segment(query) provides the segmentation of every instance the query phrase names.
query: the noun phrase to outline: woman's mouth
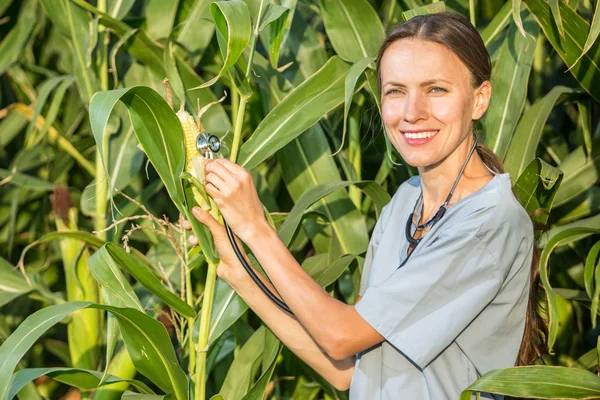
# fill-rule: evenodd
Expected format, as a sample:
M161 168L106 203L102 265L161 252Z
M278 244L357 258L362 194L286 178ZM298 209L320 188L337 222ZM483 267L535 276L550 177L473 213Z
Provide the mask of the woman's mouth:
M401 131L402 135L406 142L410 145L422 145L430 141L434 137L435 137L439 130L429 130L431 131L407 132Z

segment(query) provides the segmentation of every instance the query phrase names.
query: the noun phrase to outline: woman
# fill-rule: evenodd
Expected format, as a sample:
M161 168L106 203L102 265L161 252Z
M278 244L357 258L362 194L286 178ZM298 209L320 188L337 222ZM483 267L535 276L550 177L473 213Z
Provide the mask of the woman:
M206 161L206 191L212 196L232 230L253 251L276 290L296 315L292 317L273 304L250 279L234 254L223 227L199 207L194 209L195 217L210 228L221 257L218 272L287 346L339 390L350 389L350 399L457 399L461 391L489 370L530 363L535 356L532 336L535 331L535 289L536 268L533 229L530 219L511 191L511 182L497 157L477 141L472 122L482 117L491 98L491 63L481 37L465 18L451 13L418 16L392 30L381 47L376 63L382 115L388 138L406 162L418 168L419 174L402 184L382 212L375 227L365 259L359 297L355 305L347 305L333 298L307 275L267 223L249 172L225 159Z

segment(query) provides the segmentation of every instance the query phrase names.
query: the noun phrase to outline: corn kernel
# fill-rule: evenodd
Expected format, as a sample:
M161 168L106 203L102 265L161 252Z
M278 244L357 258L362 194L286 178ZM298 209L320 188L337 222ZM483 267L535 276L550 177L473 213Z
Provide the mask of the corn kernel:
M182 127L184 135L185 150L186 156L186 171L190 171L193 167L192 158L199 156L199 154L196 145L196 140L198 135L200 131L196 123L194 118L186 111L182 107L176 114L178 117Z

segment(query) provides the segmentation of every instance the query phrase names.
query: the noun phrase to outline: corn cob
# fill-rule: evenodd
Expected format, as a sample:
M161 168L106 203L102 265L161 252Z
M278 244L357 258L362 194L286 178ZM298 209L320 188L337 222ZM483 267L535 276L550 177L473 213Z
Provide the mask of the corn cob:
M178 117L182 127L184 135L185 150L186 158L186 170L189 171L193 168L193 158L199 156L198 151L196 147L196 139L200 131L193 117L182 107L176 114Z
M191 174L201 185L201 189L194 186L192 190L195 199L198 205L203 209L208 211L218 220L220 220L219 212L213 199L207 196L206 192L202 193L200 191L205 183L204 172L204 157L197 151L196 142L198 135L201 131L194 118L182 106L176 114L178 117L182 127L184 135L184 139L186 159L186 165L185 170Z

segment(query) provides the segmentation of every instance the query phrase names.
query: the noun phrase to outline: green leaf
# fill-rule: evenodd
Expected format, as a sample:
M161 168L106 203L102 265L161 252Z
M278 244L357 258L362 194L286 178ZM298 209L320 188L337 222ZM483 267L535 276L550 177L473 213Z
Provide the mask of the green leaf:
M129 273L147 289L176 311L186 317L192 318L196 316L196 312L191 307L163 285L153 272L154 268L150 267L148 263L139 255L135 253L128 253L123 249L112 243L107 243L104 247L107 252L118 265Z
M558 246L566 244L580 239L591 234L600 232L600 229L588 228L571 228L559 232L550 237L541 254L540 259L540 279L546 292L547 302L547 309L549 325L548 344L549 353L552 354L553 347L556 340L559 327L558 324L558 308L556 296L551 286L549 278L549 265L548 263L551 252Z
M530 75L532 62L536 47L536 40L539 30L538 26L531 15L525 11L528 15L524 19L524 30L531 36L523 37L514 22L510 24L507 38L502 45L497 61L492 73L492 82L494 82L494 93L488 110L483 119L483 131L485 144L496 153L502 160L505 156L519 118L525 104L528 80Z
M486 26L481 32L480 34L485 45L487 47L500 35L509 24L511 20L511 15L515 15L512 11L511 5L516 3L519 1L513 0L510 2L505 2L501 9L495 14L493 18ZM520 14L518 14L519 18L520 20Z
M555 206L561 205L573 199L583 193L600 179L600 139L596 138L592 145L592 154L588 156L584 146L579 146L565 157L558 166L564 173L565 177L556 197Z
M600 32L600 3L596 1L595 9L592 20L589 32L585 43L582 52L577 59L573 64L574 65L578 63L581 58L585 55L596 41Z
M437 13L445 12L446 10L445 4L442 0L434 3L418 7L412 8L408 10L401 13L402 18L405 22L409 20L416 16Z
M4 258L0 257L0 307L1 307L10 302L21 295L26 294L32 291L35 287L30 286L25 279L14 271L14 267L7 261Z
M513 176L519 176L525 168L535 157L536 153L543 131L543 129L555 105L560 104L569 99L569 94L578 93L578 91L564 86L554 86L550 92L536 102L524 112L518 124L509 146L504 162L505 169Z
M128 110L134 130L140 144L162 180L171 198L178 208L182 211L184 201L183 190L179 178L184 169L185 159L184 141L182 128L178 118L159 94L148 87L139 86L135 87L95 93L90 104L90 122L93 134L103 160L105 156L101 150L106 128L109 118L116 103L121 100ZM108 175L107 165L105 169Z
M220 49L224 59L223 66L219 72L214 78L195 88L189 90L204 88L212 85L225 73L231 69L246 48L250 41L252 33L252 26L249 11L246 3L241 0L231 0L229 1L217 1L212 3L210 7L210 11L216 26L216 33Z
M108 164L109 176L108 187L117 190L122 190L132 182L138 174L142 166L145 157L144 154L138 146L138 142L128 117L121 119L122 123L118 132L110 134L107 148L108 152ZM81 195L81 211L86 215L91 216L95 216L96 212L95 208L96 198L95 188L96 180L94 179L86 186Z
M98 86L97 78L93 69L86 61L87 55L92 43L96 39L91 37L90 24L91 20L87 13L79 7L73 5L71 0L41 0L42 5L53 23L68 40L71 44L70 49L72 53L73 69L83 102L87 104L97 90Z
M3 362L0 365L0 400L10 400L8 391L12 373L21 359L29 349L46 331L71 313L79 310L89 305L91 303L79 302L72 302L43 308L30 316L22 322L19 326L4 342L0 347L0 358Z
M12 64L16 62L23 53L25 47L29 41L32 33L36 25L37 15L36 17L37 4L37 0L23 0L16 24L4 37L0 45L0 75L4 74ZM4 14L0 11L0 15Z
M248 308L247 304L243 300L225 281L218 279L216 283L215 292L210 322L210 327L208 345L209 347L217 341L224 332L230 327L245 313ZM199 332L195 329L196 334ZM199 318L198 323L199 326Z
M109 311L118 318L119 324L127 350L137 370L166 393L173 393L178 400L188 400L188 380L186 375L179 365L171 340L163 324L158 321L135 309L106 306L93 306Z
M296 203L285 221L278 230L278 235L285 245L289 245L299 225L306 210L315 202L333 192L340 189L352 185L356 185L375 202L377 216L379 216L382 208L389 202L390 198L389 194L378 184L372 181L341 181L318 185L308 188Z
M246 342L240 350L228 371L227 376L219 392L220 396L225 399L239 399L244 397L249 392L253 385L252 381L258 370L262 366L262 376L273 374L271 367L274 362L280 348L279 343L274 334L263 325L258 329L254 333ZM262 395L257 397L260 399L264 398L264 389L267 385L261 385ZM252 394L250 398L257 398L256 394Z
M586 291L587 289L587 279L589 274L589 270L595 271L595 280L593 294L590 295L592 301L590 309L591 313L592 328L596 328L597 317L599 313L598 307L600 300L600 269L599 265L600 241L593 246L588 255L586 262L584 273L586 280Z
M145 6L146 26L146 30L149 35L156 40L165 38L170 35L174 25L175 18L179 4L179 0L164 1L162 0L147 0Z
M318 185L337 182L342 180L334 159L330 156L330 148L325 134L318 123L279 151L278 158L286 186L293 200L297 202L308 188ZM306 211L314 211L323 213L330 222L331 233L323 231L323 225L314 220L307 220L304 225L304 229L312 241L317 252L326 252L331 240L330 236L336 236L340 243L343 254L361 254L366 250L368 243L368 231L364 218L351 201L346 190L340 190L319 200Z
M303 263L303 267L308 274L322 287L326 287L336 281L354 260L358 260L358 257L353 255L347 254L340 257L327 264L327 257L316 257L321 255L328 256L324 254L317 254L317 255L304 260L307 261L316 258L313 262Z
M94 278L103 289L104 302L109 305L119 307L126 307L136 309L143 312L144 310L138 298L133 289L110 254L107 252L106 247L102 247L91 256L89 260L89 268ZM110 364L119 334L116 318L109 314L107 321L106 348L106 355L105 374Z
M584 370L572 368L551 366L527 366L495 370L488 372L465 390L461 395L461 400L471 400L471 391L483 392L530 398L545 399L592 399L600 397L600 379L594 374Z
M590 250L586 258L584 270L584 283L586 291L589 297L592 298L594 294L595 290L594 273L598 265L599 258L600 252L600 242L597 242ZM593 306L591 310L594 310Z
M272 67L277 68L280 53L282 46L291 26L293 16L293 12L290 8L281 6L277 4L267 4L267 8L261 26L258 30L262 31L267 26L269 26L269 33L267 46L269 54L269 59ZM297 0L293 0L291 4L295 7Z
M107 375L103 381L101 381L102 374L96 371L74 368L53 367L49 368L30 368L17 371L12 378L10 385L8 398L12 399L26 384L42 376L47 376L55 380L77 388L89 390L109 384L120 382L126 382L134 386L143 393L154 393L146 384L140 381L132 379L124 379L111 375Z
M177 31L176 41L180 44L193 56L198 56L202 55L209 44L213 35L215 27L213 22L209 18L209 11L212 0L180 0L180 8L176 20L177 25L183 24L181 28Z
M3 181L3 184L11 183L19 187L22 187L30 190L37 191L52 191L54 188L54 184L51 183L39 178L22 173L14 171L12 172L8 170L0 168L0 177Z
M77 311L88 307L102 309L110 312L118 318L120 326L127 349L138 371L167 393L173 393L178 400L187 400L188 390L187 377L178 364L174 350L164 325L139 311L133 309L121 308L84 302L72 302L46 307L29 316L6 340L0 347L0 359L4 360L0 367L0 400L9 400L8 394L10 378L18 362L37 340L42 335L50 328L70 314Z
M349 110L351 105L353 96L356 90L356 85L359 78L362 75L364 71L375 59L373 56L368 58L362 59L353 64L349 71L345 81L345 91L344 114L342 137L342 143L338 151L340 151L343 145L347 129L347 122Z
M543 0L523 0L527 7L535 17L544 34L568 67L570 72L581 85L596 101L600 101L600 87L597 83L597 78L600 73L600 42L596 41L579 61L575 64L585 45L590 27L587 21L580 16L568 6L562 2L558 1L565 32L564 38L559 34L549 5Z
M319 0L319 5L325 28L328 37L337 54L346 61L353 63L365 58L376 57L380 46L385 36L384 28L376 12L367 0Z
M542 227L546 225L549 217L553 202L561 182L563 175L561 171L538 158L536 158L530 163L517 180L514 185L514 190L519 200L527 212L531 217L535 227Z
M119 20L126 16L133 6L136 0L107 0L107 6L108 14L112 16L112 18Z
M265 160L315 123L327 113L344 101L344 87L345 79L350 67L347 63L334 56L318 71L296 88L271 110L258 126L248 141L241 146L239 157L239 164L248 169L252 169Z

